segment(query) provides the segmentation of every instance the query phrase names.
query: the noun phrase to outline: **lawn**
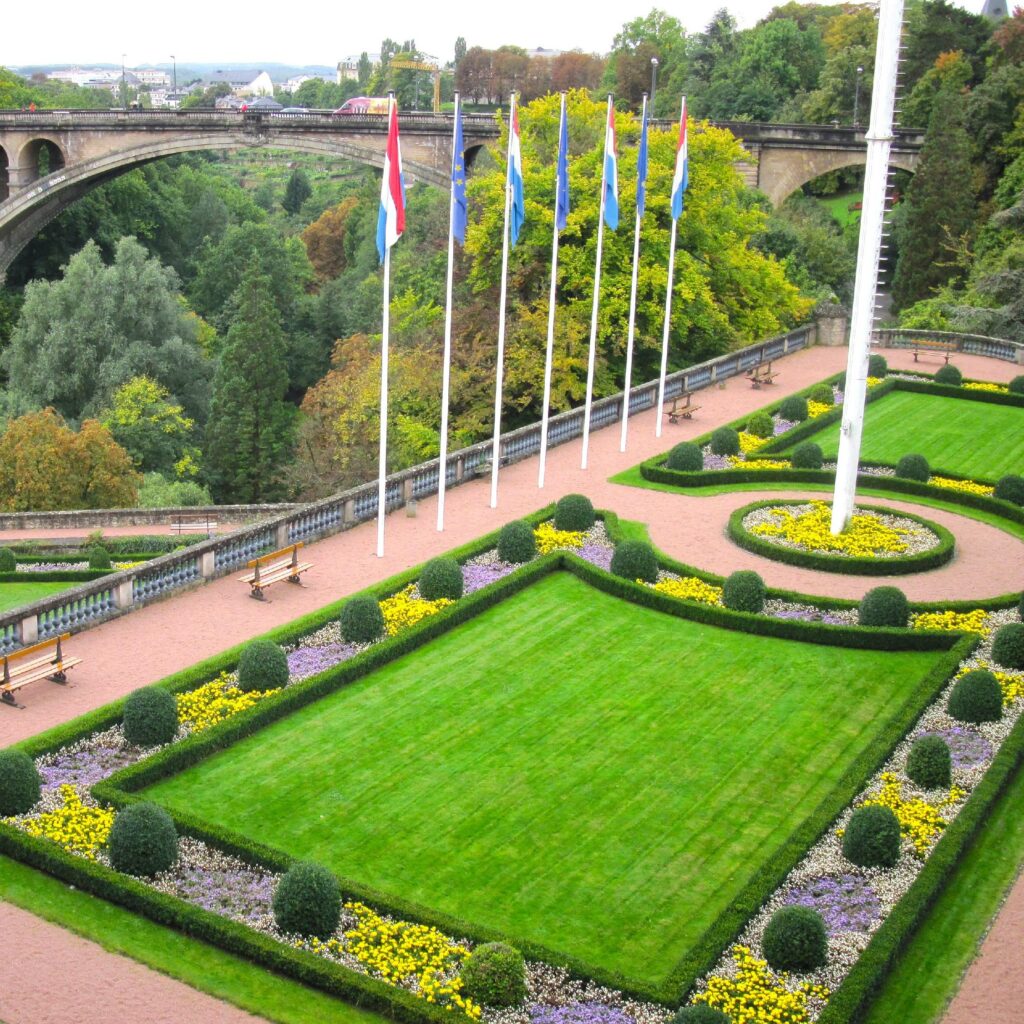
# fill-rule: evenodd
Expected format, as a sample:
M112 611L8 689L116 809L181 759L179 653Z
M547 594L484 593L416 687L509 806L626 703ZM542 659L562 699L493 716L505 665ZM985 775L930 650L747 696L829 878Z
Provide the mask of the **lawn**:
M847 192L825 197L817 197L820 204L824 206L839 224L845 228L849 224L859 222L861 210L852 210L850 207L861 202L863 197L862 192Z
M677 619L596 592L569 574L555 574L396 662L146 791L148 796L273 845L383 891L650 982L659 981L736 896L760 864L822 800L885 724L885 712L901 705L940 654L843 650L734 633Z
M65 582L39 582L19 583L0 583L0 613L30 603L68 589L76 584Z
M865 460L895 464L905 454L912 452L923 454L934 468L973 478L997 479L1006 473L1024 473L1024 410L975 401L896 391L866 406L861 456ZM838 452L840 425L837 421L810 438L821 446L826 458L834 458Z

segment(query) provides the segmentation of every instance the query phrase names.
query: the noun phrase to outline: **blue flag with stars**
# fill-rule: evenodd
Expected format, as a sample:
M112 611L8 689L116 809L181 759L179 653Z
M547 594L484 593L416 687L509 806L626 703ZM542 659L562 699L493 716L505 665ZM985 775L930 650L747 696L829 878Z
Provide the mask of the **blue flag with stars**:
M464 246L467 222L467 207L465 161L461 109L461 102L455 110L455 122L451 177L452 185L453 207L452 234Z

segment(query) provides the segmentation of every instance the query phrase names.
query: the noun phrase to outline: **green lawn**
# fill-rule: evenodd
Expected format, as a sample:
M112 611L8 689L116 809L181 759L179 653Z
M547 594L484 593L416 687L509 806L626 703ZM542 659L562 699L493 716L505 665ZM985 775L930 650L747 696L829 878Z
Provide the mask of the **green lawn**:
M861 210L850 210L851 206L861 202L863 197L862 192L849 192L825 197L818 197L818 202L828 210L841 226L845 227L849 224L859 222Z
M41 599L55 593L66 590L75 585L67 582L41 582L19 583L0 583L0 613Z
M895 391L866 406L861 456L864 460L894 463L910 451L923 454L933 467L972 478L997 479L1006 473L1024 473L1024 410L981 402ZM810 439L821 445L826 458L834 458L838 451L840 423L829 425Z
M568 574L555 574L406 657L146 792L166 805L192 812L390 893L648 981L659 981L743 887L760 863L823 798L882 727L883 711L904 701L939 654L846 651L730 632L676 619L599 593Z

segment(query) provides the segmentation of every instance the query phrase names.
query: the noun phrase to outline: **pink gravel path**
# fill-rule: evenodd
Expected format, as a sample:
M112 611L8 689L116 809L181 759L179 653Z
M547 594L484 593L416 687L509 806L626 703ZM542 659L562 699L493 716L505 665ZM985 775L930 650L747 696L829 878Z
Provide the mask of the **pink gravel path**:
M629 488L607 483L607 478L668 447L813 383L845 366L846 349L815 348L777 361L781 374L775 388L754 391L743 379L701 392L698 419L664 427L662 439L655 439L653 411L630 419L628 453L618 452L619 430L605 429L591 436L591 469L579 470L580 441L549 451L546 489L536 488L536 459L501 470L498 509L490 509L488 483L479 481L448 491L445 533L436 532L436 499L421 501L417 518L410 518L400 511L388 517L385 558L375 558L375 524L367 524L308 546L307 556L314 564L303 588L277 587L266 604L247 599L245 587L231 576L147 607L74 637L70 649L84 659L67 688L39 684L24 692L25 710L0 715L0 747L58 724L226 648L474 538L571 491L587 492L597 505L649 524L654 543L679 560L720 572L755 566L771 585L814 593L858 597L881 579L820 574L775 563L736 549L722 534L729 511L758 497L750 492L699 498ZM983 596L1020 588L1024 546L1009 535L976 521L905 502L871 499L871 503L913 508L955 530L959 548L957 559L939 571L900 578L899 584L913 597ZM1020 370L1011 364L966 355L954 360L967 376L1006 382ZM102 996L96 1006L87 998L77 1000L83 1013L96 1011L97 1019L119 1019ZM64 961L60 936L75 937L55 928L44 960ZM886 352L891 367L914 369L911 353ZM45 999L37 988L35 1000L26 992L20 1014ZM8 1024L43 1019L5 1012ZM934 370L943 360L924 357L919 368ZM1024 1005L1024 977L1015 992L1016 1006ZM1018 885L1015 895L1024 907L1024 886ZM34 972L30 957L23 974ZM63 1020L92 1020L87 1015Z

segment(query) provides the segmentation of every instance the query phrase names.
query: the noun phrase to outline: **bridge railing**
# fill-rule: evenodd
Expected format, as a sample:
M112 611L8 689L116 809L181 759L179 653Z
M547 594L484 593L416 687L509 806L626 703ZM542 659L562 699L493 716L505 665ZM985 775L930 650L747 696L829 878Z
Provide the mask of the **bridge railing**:
M1024 344L1011 340L960 332L883 328L873 330L873 341L882 347L895 348L915 348L918 341L940 341L945 343L954 342L957 350L967 354L980 355L1016 363L1024 364Z
M80 631L183 589L237 571L256 555L299 541L316 540L377 517L378 489L376 480L180 550L0 615L0 654L63 632ZM816 340L817 324L811 324L671 374L666 380L667 400L744 373L758 364L810 346ZM437 493L439 462L438 458L388 476L386 484L386 507L389 512ZM486 441L449 454L446 467L446 487L456 486L491 472L492 441ZM499 446L501 465L509 465L540 452L541 423L533 423L502 435ZM584 411L579 407L549 418L548 446L563 444L582 436ZM620 421L623 392L593 403L591 424L594 431ZM630 416L651 408L657 403L658 381L652 381L632 388L629 399Z

